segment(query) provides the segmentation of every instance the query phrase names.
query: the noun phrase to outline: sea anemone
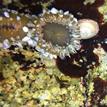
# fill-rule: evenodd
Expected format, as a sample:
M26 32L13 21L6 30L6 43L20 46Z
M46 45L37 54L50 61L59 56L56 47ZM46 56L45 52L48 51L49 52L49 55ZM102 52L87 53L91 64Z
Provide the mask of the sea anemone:
M59 56L62 58L66 57L64 56L69 56L71 54L76 53L76 51L80 49L81 45L80 44L79 36L80 36L79 28L77 19L71 14L67 11L68 12L64 12L61 10L58 11L57 9L53 8L52 9L47 11L45 10L43 10L43 12L35 22L36 29L36 33L38 34L39 41L38 39L38 46L43 50L48 53L49 53L48 56L51 55L54 57Z
M26 35L29 30L29 29L27 25L29 22L29 16L20 14L18 12L11 10L6 9L2 9L0 13L0 41L2 44L5 39L7 40L11 40L18 39L16 40L22 39L25 35L26 37Z
M89 19L82 19L78 21L77 20L73 15L68 12L70 11L63 12L62 10L58 10L54 8L50 9L52 10L44 10L42 14L40 14L40 15L35 22L36 29L36 33L38 34L39 41L38 39L38 45L42 50L44 55L44 53L45 53L49 54L47 56L49 57L50 55L54 57L59 56L60 58L64 58L66 56L70 56L70 54L74 54L75 53L79 50L80 50L81 46L80 41L83 39L88 39L93 37L98 33L99 29L98 23L93 20Z
M78 21L69 11L63 12L62 10L58 10L54 8L50 9L52 10L43 10L43 13L41 14L35 19L34 24L32 23L34 18L31 15L31 19L28 15L23 14L23 15L18 13L18 12L6 9L7 10L3 9L0 15L0 42L3 42L3 46L5 47L9 47L9 43L8 40L10 40L14 41L14 39L21 40L28 43L28 45L32 45L34 48L34 45L36 45L36 49L41 52L42 52L42 54L51 58L56 58L58 55L60 58L64 58L66 56L70 56L70 54L74 54L78 52L77 51L81 49L81 40L84 39L88 39L93 37L98 33L99 29L98 23L93 20L89 19L82 19ZM35 32L35 28L36 30L36 35ZM31 36L35 36L34 38ZM35 39L36 36L36 41ZM32 28L33 26L33 30ZM27 39L26 37L27 35Z

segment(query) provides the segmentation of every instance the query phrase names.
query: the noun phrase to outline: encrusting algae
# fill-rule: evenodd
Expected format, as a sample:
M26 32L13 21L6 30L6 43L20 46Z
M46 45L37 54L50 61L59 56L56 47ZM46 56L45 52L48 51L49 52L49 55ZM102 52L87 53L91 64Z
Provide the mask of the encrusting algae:
M73 104L78 107L78 105L83 105L84 96L81 94L84 93L84 89L80 81L80 79L73 79L73 80L69 77L64 76L59 70L52 65L48 64L50 62L46 62L45 60L45 65L38 57L37 53L30 52L30 55L26 53L29 53L29 51L25 50L18 50L17 54L21 54L20 53L25 56L26 56L26 58L22 60L28 61L28 59L36 60L36 63L29 65L27 69L22 69L23 63L21 65L19 61L14 59L13 56L16 53L9 51L8 50L8 54L5 55L5 59L8 58L10 59L11 57L11 61L8 61L8 64L5 64L4 68L1 70L0 77L2 76L2 80L0 80L0 106L28 106L28 105L32 107L32 106L36 107L37 105L38 107L45 106L61 106L59 107L71 106L73 101L77 101L74 103ZM2 50L0 60L3 61L2 58L4 58L5 51L7 54L7 51L6 50ZM82 87L77 89L78 85L79 86L81 86ZM12 63L12 67L10 66L7 68L8 65L11 65ZM21 55L19 55L20 60L21 59ZM6 97L7 97L5 100L3 99ZM38 65L35 64L38 62ZM50 68L54 67L53 68L53 69ZM64 103L65 101L66 103L66 104ZM33 58L31 57L34 56ZM40 65L41 63L41 67Z

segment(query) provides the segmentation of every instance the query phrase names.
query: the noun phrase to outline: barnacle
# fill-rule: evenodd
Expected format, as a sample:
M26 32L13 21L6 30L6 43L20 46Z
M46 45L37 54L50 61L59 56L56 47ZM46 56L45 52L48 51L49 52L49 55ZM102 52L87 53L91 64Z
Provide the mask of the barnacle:
M18 12L6 9L2 9L0 15L0 42L2 42L6 39L12 40L10 39L14 38L17 39L21 38L20 39L24 37L28 31L29 30L27 26L27 25L29 22L29 17L25 16L27 15L18 14Z
M46 51L48 54L49 57L50 55L54 57L59 56L62 58L66 57L64 56L69 56L69 54L77 53L75 52L80 49L80 40L78 39L80 36L79 28L77 19L71 14L67 11L68 12L63 12L62 10L58 11L57 9L53 8L50 10L44 10L42 14L40 14L40 16L35 22L36 32L38 35L39 40L38 41L38 47L39 47L44 50L43 51L44 55Z

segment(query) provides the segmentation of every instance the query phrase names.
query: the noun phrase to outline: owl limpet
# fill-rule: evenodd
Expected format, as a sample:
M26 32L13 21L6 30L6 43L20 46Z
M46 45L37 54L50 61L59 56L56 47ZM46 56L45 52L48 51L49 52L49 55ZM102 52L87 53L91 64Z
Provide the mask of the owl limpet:
M79 38L84 39L88 39L93 37L96 36L96 35L99 31L99 26L97 22L91 19L82 19L78 21L80 28L80 33L81 37Z

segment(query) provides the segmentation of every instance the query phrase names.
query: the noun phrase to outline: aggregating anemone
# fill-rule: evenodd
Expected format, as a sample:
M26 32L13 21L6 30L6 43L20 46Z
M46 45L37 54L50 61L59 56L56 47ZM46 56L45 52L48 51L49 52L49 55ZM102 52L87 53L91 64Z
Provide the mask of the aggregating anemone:
M77 19L73 17L73 15L68 12L63 13L63 11L59 11L55 9L53 12L53 8L51 11L44 11L40 16L35 22L36 28L36 33L37 33L39 37L38 44L40 47L41 48L48 52L53 54L54 56L59 55L57 56L64 57L66 55L70 56L69 55L69 53L75 53L76 51L76 50L80 49L80 41L77 40L77 39L79 35L79 30L77 24Z
M8 46L9 42L5 39L13 40L13 38L23 40L21 41L26 42L30 45L34 47L34 44L36 49L46 56L50 57L51 58L56 58L58 55L60 58L64 58L66 56L70 56L70 54L75 54L81 47L81 40L84 39L88 39L93 37L98 33L99 29L98 23L93 20L89 19L82 19L78 21L69 11L58 10L54 8L50 9L52 10L48 10L44 9L42 13L34 20L34 25L33 22L32 16L30 17L27 15L18 14L18 12L14 11L6 10L4 9L1 14L0 19L0 41L2 42L4 41L5 46L9 47ZM35 40L30 39L35 35L36 39ZM33 30L30 29L30 27L31 29L33 24ZM30 38L29 36L30 34Z
M28 15L19 14L17 11L6 9L2 9L0 13L0 42L2 43L7 41L8 44L8 40L12 42L13 41L16 39L15 43L17 40L20 40L27 35L27 34L29 30L28 25L30 23L30 19Z
M85 19L81 19L79 22L69 11L63 12L62 10L58 10L54 8L50 9L52 10L44 10L42 14L40 14L40 15L35 22L36 32L38 35L39 40L38 41L38 46L43 49L44 49L45 52L49 53L48 56L50 55L54 57L58 56L62 58L64 58L66 56L70 56L70 54L73 54L77 52L81 47L80 41L83 39L88 39L93 37L98 33L99 29L97 22L94 21L90 19L91 20Z

